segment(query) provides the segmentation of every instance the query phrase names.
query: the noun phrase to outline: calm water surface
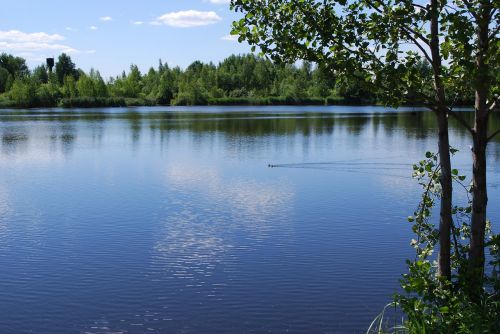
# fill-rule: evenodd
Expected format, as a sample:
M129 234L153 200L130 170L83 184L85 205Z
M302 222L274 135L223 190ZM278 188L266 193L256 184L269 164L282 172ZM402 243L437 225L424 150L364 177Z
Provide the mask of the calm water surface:
M0 111L0 333L362 333L398 289L398 280L405 269L404 260L414 255L408 241L413 237L406 219L418 203L419 185L410 179L411 163L421 159L426 150L436 150L436 130L432 113L409 109L396 111L373 107L276 107L200 108L164 108ZM488 215L494 223L500 221L500 143L498 139L488 147L490 204ZM457 167L470 173L469 138L464 130L452 123L451 143L462 151L453 160ZM500 118L495 116L490 129L500 128Z

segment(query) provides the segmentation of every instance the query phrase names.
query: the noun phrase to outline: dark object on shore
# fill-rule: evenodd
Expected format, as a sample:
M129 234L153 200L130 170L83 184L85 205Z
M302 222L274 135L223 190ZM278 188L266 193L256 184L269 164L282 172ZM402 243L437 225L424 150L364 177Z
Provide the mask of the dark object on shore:
M55 64L54 58L46 58L46 62L48 70L49 70L49 74L51 74L53 70L53 68Z

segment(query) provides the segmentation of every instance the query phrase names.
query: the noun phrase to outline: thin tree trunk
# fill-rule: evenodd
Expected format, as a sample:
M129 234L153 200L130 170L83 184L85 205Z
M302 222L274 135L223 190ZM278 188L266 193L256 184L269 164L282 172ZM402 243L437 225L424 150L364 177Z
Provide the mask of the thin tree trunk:
M450 281L451 277L451 245L452 207L452 184L449 137L448 132L448 120L446 110L442 110L437 113L439 136L438 141L441 170L440 182L442 189L440 212L439 238L438 275L446 278Z
M488 110L487 99L490 86L488 78L488 66L485 62L485 57L488 50L488 28L491 9L491 3L486 2L481 5L480 9L477 30L477 38L478 44L477 48L476 65L477 74L475 79L475 122L473 134L473 150L472 154L473 162L473 193L471 227L471 237L469 257L469 283L470 293L473 300L477 301L483 285L483 281L485 260L485 242L486 214L488 198L487 195L487 183L486 150L488 138L487 130L488 128Z
M473 137L473 194L472 207L471 230L471 236L469 258L469 280L468 285L470 288L470 292L472 299L477 301L478 297L483 285L483 281L485 260L485 240L486 218L486 212L488 199L487 195L486 148L486 137L487 117L476 117L475 128L476 132Z
M432 64L434 75L434 88L436 95L436 101L437 107L436 111L438 124L438 144L440 160L441 174L440 182L442 190L440 213L439 238L438 275L449 280L451 279L451 260L450 256L451 252L451 244L452 206L452 185L449 137L445 90L442 80L442 64L439 41L439 13L440 9L438 0L431 0L431 34L430 47L433 61Z

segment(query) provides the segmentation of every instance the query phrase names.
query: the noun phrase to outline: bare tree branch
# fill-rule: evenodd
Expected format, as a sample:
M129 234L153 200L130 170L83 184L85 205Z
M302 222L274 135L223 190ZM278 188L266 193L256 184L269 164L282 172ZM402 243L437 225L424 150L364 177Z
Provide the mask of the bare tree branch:
M435 104L428 102L424 102L424 105L428 108L435 112L437 112L438 109L437 108L435 105Z
M495 28L497 29L494 29L488 37L488 41L489 39L490 41L499 33L500 29L500 25L499 25Z
M423 10L428 11L428 9L424 6L419 4L413 3L412 2L412 6L419 8Z
M479 18L478 14L477 14L475 9L472 4L471 4L469 0L462 0L462 1L468 10L471 15L477 20L479 20Z
M490 142L496 135L500 134L500 129L498 130L497 130L487 138L487 142Z
M447 110L448 114L452 116L460 123L472 134L476 133L475 132L474 129L470 126L464 118L455 112L451 109L447 108Z
M489 19L490 20L495 16L497 9L498 8L493 8L490 14Z
M411 40L412 40L415 45L420 49L424 56L430 64L431 62L432 64L432 59L424 48L423 48L418 41L409 34L407 32L407 37Z

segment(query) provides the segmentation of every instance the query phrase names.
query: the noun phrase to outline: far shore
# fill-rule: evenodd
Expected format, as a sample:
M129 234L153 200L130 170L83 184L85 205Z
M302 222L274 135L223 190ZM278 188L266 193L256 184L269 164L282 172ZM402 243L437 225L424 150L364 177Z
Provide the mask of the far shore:
M297 98L277 97L255 98L213 98L208 100L201 104L159 104L153 100L141 98L117 98L111 97L107 98L89 97L63 99L56 105L52 105L34 104L36 105L14 103L11 101L0 101L0 109L20 109L43 108L107 108L130 107L176 106L382 106L384 105L376 101L370 100L334 97L328 98ZM404 107L426 107L421 103L414 103L408 102L400 105ZM468 105L461 105L460 107L472 107Z

